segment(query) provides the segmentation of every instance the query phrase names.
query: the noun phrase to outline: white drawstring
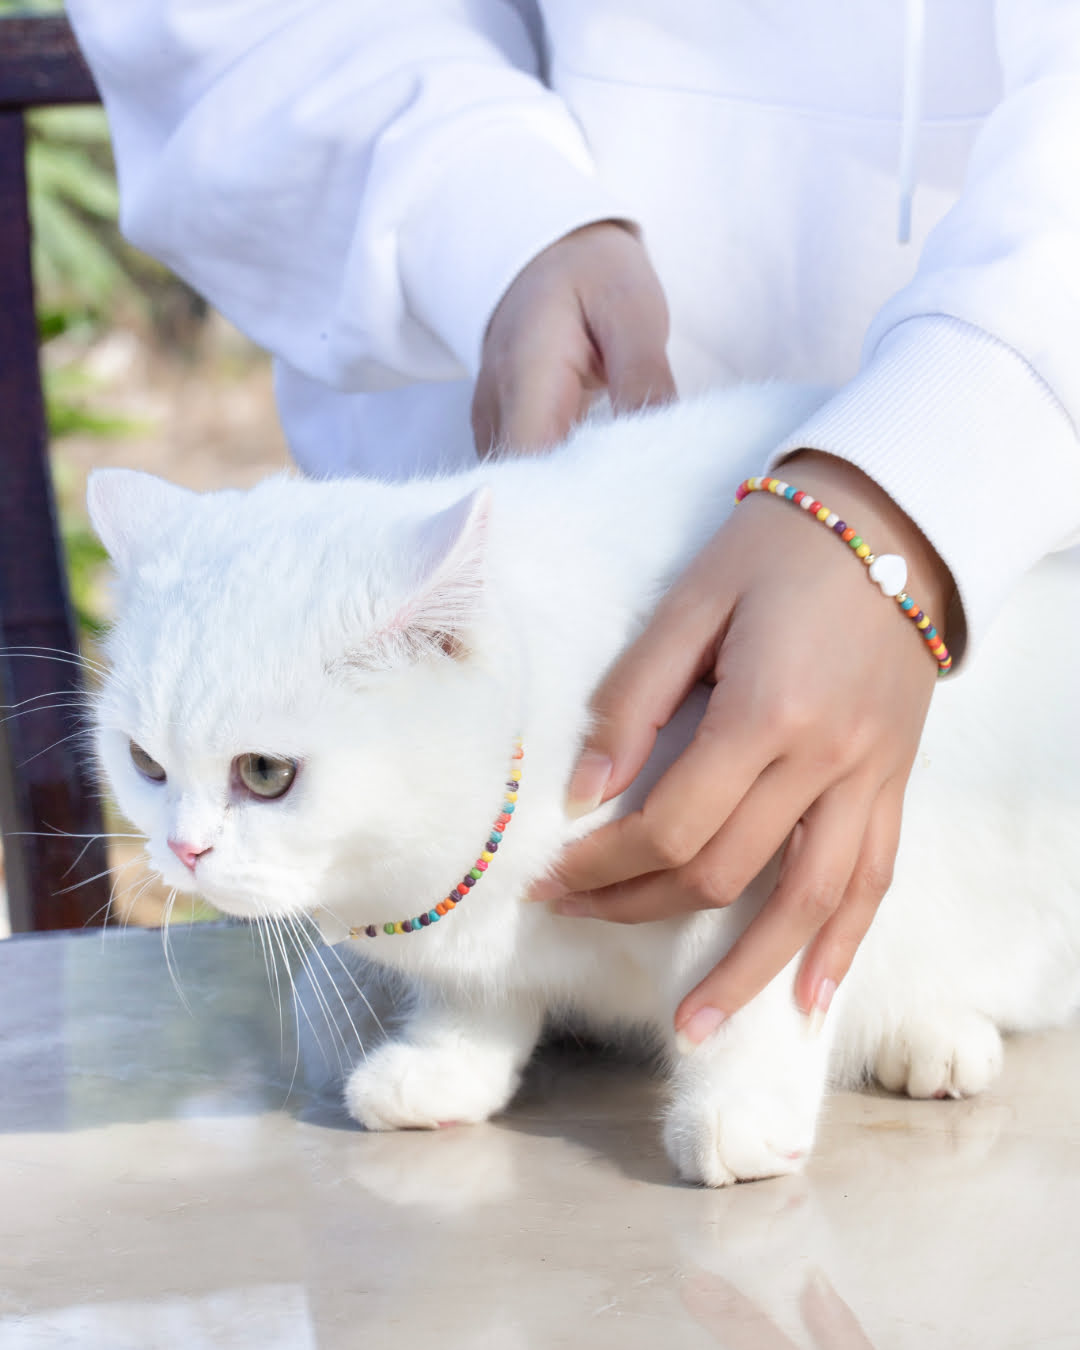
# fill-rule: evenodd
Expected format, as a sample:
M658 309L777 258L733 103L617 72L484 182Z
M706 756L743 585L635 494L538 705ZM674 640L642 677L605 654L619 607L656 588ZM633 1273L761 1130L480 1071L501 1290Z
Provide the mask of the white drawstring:
M906 0L904 71L899 174L898 241L902 244L910 243L913 194L916 186L918 138L922 115L925 51L925 0Z

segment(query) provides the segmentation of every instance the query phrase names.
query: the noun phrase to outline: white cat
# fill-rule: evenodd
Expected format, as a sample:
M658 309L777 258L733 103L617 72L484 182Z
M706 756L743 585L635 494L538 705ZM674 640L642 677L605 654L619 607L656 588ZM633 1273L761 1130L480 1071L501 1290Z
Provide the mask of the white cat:
M909 793L896 880L822 1031L815 1033L793 1004L793 966L698 1049L682 1054L670 1031L674 1007L734 941L770 888L765 874L733 908L637 927L561 918L521 897L569 840L627 806L612 802L582 823L566 820L563 796L586 729L590 694L668 585L731 509L733 488L822 398L820 391L772 386L725 392L647 415L582 428L555 454L486 464L464 475L399 484L271 478L249 492L192 493L131 470L100 471L90 482L90 512L119 574L119 617L108 646L111 670L98 706L98 751L119 806L147 837L150 857L169 885L199 892L225 913L255 917L316 913L332 941L372 924L377 937L357 936L366 956L409 973L417 992L403 1036L382 1046L352 1072L345 1090L350 1113L373 1130L482 1120L507 1106L547 1017L570 1014L597 1028L646 1027L666 1046L671 1088L664 1140L682 1177L714 1185L797 1170L810 1148L828 1072L850 1084L873 1072L886 1086L919 1095L972 1094L988 1086L1002 1062L1000 1032L1060 1022L1080 1001L1080 628L1069 620L1080 590L1077 557L1051 558L1022 585L969 673L938 688ZM487 846L513 763L523 768L518 808L480 881L451 913L435 910ZM669 731L665 764L684 742L701 707L693 701ZM435 911L438 921L387 937L384 923Z

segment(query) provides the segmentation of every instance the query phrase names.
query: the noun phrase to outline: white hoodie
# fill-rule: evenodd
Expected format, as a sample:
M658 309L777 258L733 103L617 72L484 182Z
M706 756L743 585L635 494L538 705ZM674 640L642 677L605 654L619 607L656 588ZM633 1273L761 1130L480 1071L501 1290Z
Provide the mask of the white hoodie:
M537 0L253 0L70 0L71 16L104 95L115 139L126 233L176 270L278 358L279 407L296 458L307 470L400 476L470 460L469 389L490 313L517 272L546 245L587 222L620 216L638 222L671 305L671 364L683 394L716 382L773 376L837 382L842 392L786 445L825 449L863 467L921 525L957 578L970 637L976 639L1018 574L1080 530L1080 6L1076 0ZM897 243L903 148L918 184L910 245Z

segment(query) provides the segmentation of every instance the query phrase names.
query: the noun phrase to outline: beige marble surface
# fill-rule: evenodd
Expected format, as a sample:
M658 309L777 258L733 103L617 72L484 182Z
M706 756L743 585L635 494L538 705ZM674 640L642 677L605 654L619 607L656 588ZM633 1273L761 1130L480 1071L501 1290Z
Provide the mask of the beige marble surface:
M763 1350L960 1350L1080 1346L1080 1029L1012 1042L1001 1086L981 1101L915 1103L878 1094L839 1095L829 1102L817 1152L805 1176L711 1193L674 1184L656 1135L657 1087L641 1068L563 1046L545 1052L510 1114L491 1125L426 1134L368 1135L351 1126L337 1103L340 1066L358 1052L349 1031L335 1052L309 984L310 1026L288 999L280 1022L260 955L240 928L175 933L172 956L187 1009L172 986L156 933L9 940L0 945L0 1350L158 1350L247 1347L253 1350L534 1350L564 1347Z

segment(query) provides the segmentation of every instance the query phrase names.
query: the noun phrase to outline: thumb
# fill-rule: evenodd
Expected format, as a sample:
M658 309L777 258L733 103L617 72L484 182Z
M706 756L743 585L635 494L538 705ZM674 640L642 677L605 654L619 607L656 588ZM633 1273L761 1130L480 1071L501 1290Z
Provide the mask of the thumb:
M713 668L716 634L725 624L727 607L712 597L705 603L695 603L683 593L691 589L695 578L691 572L665 597L651 623L615 665L593 698L594 728L587 738L568 790L567 811L573 816L583 815L625 790L648 760L660 730L667 724L697 682Z
M621 341L603 350L603 359L611 401L616 412L624 412L671 402L678 396L663 344L655 346L643 345L638 338L631 342Z
M649 284L637 284L613 302L609 296L604 306L586 306L589 327L600 353L612 405L618 413L673 401L678 395L666 353L669 323L666 301L659 284L650 274Z

